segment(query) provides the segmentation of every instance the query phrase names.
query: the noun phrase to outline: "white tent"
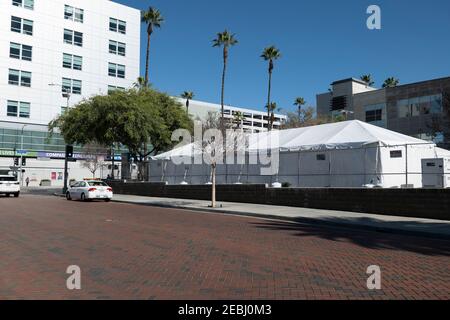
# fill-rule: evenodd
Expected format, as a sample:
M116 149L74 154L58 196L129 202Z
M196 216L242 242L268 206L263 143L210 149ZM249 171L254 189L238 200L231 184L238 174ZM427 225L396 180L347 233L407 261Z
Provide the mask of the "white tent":
M421 158L434 158L450 154L447 150L437 148L434 144L356 120L309 127L250 134L245 164L229 164L219 165L217 171L217 183L271 183L277 181L299 187L359 187L370 184L385 187L400 187L404 185L422 187ZM193 143L153 157L150 166L150 181L166 181L170 184L177 184L183 181L193 184L203 184L210 181L210 167L206 164L186 164L176 165L174 160L191 159L192 155L201 153ZM279 165L272 175L263 175L260 169L268 166L258 163L253 165L250 160L255 153L265 153L268 149L279 152Z

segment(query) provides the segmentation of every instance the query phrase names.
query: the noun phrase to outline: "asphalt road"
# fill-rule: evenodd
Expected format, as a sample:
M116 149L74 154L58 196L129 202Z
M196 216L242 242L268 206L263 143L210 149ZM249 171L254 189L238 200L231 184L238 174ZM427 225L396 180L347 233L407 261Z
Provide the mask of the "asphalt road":
M308 225L244 217L116 203L66 201L62 198L38 195L24 195L17 199L0 197L0 299L450 299L450 241L404 236L344 228ZM70 290L66 288L67 266L78 265L81 271L81 290ZM381 270L381 290L369 290L366 283L369 276L366 272L369 265L378 265Z

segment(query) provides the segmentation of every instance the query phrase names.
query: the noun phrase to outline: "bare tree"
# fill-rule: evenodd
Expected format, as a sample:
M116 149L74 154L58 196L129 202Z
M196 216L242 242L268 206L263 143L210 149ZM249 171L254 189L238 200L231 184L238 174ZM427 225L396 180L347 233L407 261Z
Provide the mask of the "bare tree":
M431 121L428 126L430 130L433 137L435 138L439 135L442 135L443 141L439 145L444 148L449 149L450 147L450 88L442 93L442 113L433 114Z
M96 173L99 169L105 165L105 156L107 152L107 148L99 144L93 143L84 146L83 151L86 157L81 164L81 167L86 168L91 172L94 178L96 178Z

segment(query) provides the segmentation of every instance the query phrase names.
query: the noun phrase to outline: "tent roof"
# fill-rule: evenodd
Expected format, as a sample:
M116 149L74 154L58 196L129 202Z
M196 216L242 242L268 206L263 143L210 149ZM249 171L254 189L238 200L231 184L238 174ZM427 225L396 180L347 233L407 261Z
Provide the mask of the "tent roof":
M383 146L395 146L409 144L431 144L429 142L398 133L357 120L346 121L320 125L276 131L264 132L251 134L249 140L249 152L266 149L295 150L324 150L337 149L360 148L366 145L377 144ZM176 156L190 156L193 149L191 144L180 148L175 149L157 156L152 159L166 159Z

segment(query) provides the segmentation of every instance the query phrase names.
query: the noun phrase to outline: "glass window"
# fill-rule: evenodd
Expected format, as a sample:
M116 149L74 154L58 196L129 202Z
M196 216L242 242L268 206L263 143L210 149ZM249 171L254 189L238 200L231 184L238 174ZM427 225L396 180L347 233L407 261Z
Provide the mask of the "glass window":
M64 94L72 91L72 83L71 79L66 78L62 78L62 93Z
M117 54L117 42L112 40L110 40L109 43L109 53Z
M28 9L34 9L34 0L24 0L24 7Z
M392 150L394 151L390 151L390 157L393 158L402 158L402 150Z
M75 9L71 6L67 5L65 5L64 14L64 18L69 20L73 20L74 10Z
M7 103L7 116L10 116L17 117L18 113L18 104L20 104L16 101L12 101L8 100Z
M377 110L372 110L366 111L366 122L371 123L369 122L382 121L382 109L375 109Z
M29 118L30 116L30 103L24 102L20 102L20 108L19 117L24 118Z
M63 67L68 68L72 68L72 55L64 53L63 56Z
M82 90L82 82L79 80L72 80L72 93L75 94L81 94Z
M11 41L10 46L10 56L11 58L20 59L21 57L21 45L16 43L12 43Z
M22 23L22 19L18 17L12 16L11 19L11 31L21 33L22 31L21 25Z
M31 87L31 72L29 72L21 71L21 83L20 81L21 86L30 87Z
M325 161L326 159L326 155L324 154L317 154L316 156L316 160L321 161Z
M80 32L76 32L75 30L74 35L74 44L78 46L82 46L83 44L83 34Z
M121 43L119 42L117 47L118 51L117 51L119 55L124 56L126 55L126 47L125 43Z
M23 33L27 35L33 35L33 21L25 19L23 19Z
M20 73L20 71L19 70L9 69L9 79L8 83L12 85L19 85Z
M109 63L108 72L109 76L111 76L116 77L117 73L117 65L112 63Z
M78 70L82 70L82 57L80 56L75 56L74 54L73 59L73 69Z
M22 4L22 0L12 0L12 4L15 6L22 7L23 3Z
M73 32L71 30L65 29L64 30L64 42L70 44L74 43L73 42Z
M126 22L124 21L120 21L119 19L118 28L118 32L124 34L126 34Z
M442 113L442 94L438 94L440 95L434 95L430 97L430 105L431 113L433 114L437 114Z
M74 21L83 23L84 19L84 10L82 9L76 8L75 11L75 16Z
M109 27L110 31L118 32L117 31L118 27L118 23L117 19L111 18L110 19Z
M117 65L117 77L121 78L125 78L125 66L123 65Z
M67 106L61 106L61 115L65 113L67 110Z
M22 45L22 60L28 61L32 61L32 47L27 45Z

